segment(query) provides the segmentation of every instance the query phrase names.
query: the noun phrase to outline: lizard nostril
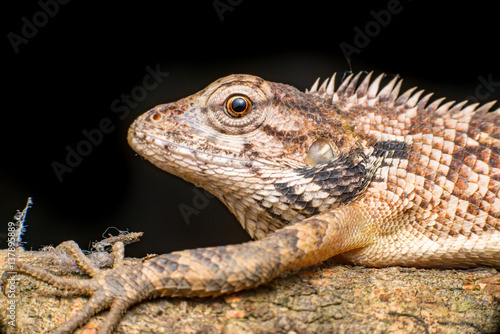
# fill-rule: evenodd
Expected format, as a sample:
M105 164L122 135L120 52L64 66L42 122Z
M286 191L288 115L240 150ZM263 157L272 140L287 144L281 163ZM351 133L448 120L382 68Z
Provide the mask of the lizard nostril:
M152 120L155 121L160 121L162 119L162 115L159 113L154 113L151 117Z

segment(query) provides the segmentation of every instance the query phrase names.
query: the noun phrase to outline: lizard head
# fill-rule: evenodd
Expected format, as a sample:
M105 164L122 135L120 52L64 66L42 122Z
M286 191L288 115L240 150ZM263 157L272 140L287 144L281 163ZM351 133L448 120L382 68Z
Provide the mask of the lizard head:
M266 81L256 76L244 75L230 75L216 81L196 94L172 103L159 105L137 118L129 129L128 140L132 148L156 166L208 190L225 203L252 237L260 238L273 230L329 209L353 198L366 187L366 171L364 149L346 113L336 107L330 100L302 92L290 86Z

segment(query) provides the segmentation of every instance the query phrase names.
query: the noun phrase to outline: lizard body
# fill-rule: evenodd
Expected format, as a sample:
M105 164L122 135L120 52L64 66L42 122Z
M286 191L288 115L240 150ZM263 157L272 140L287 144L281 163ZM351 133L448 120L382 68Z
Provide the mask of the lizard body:
M350 263L367 266L470 267L486 265L500 268L500 109L488 113L493 103L481 106L450 102L441 105L442 99L428 104L431 94L421 97L422 91L413 94L414 88L400 95L401 80L396 77L380 90L382 75L371 81L371 72L360 81L361 74L348 77L335 91L333 78L304 92L283 84L268 82L255 76L233 75L217 80L202 91L173 103L158 106L139 117L130 127L128 140L133 149L159 168L205 188L224 202L255 241L242 244L181 251L158 256L132 267L122 267L123 245L115 244L115 269L101 272L71 241L63 244L92 278L88 280L65 279L22 263L18 263L18 272L32 276L55 286L92 296L84 309L59 329L58 333L72 332L96 313L111 308L101 332L110 333L129 306L144 299L162 296L210 296L247 289L269 281L285 270L311 265L335 256Z

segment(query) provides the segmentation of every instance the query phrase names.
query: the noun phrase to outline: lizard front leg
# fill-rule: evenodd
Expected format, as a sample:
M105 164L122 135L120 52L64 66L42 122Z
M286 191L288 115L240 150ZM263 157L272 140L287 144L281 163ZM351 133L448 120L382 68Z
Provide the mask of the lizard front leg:
M110 310L99 333L111 333L128 307L133 304L149 298L164 296L204 297L220 295L254 287L269 281L287 269L302 267L318 263L344 251L361 247L369 242L366 226L367 211L361 207L347 206L305 220L286 227L263 239L242 244L180 251L162 255L129 267L121 265L123 257L123 248L119 245L114 247L115 256L115 267L111 270L99 270L77 247L73 242L65 243L65 247L76 258L77 262L92 278L87 280L62 278L22 263L18 264L17 272L37 278L57 288L91 296L84 308L58 329L55 333L70 333L87 322L93 315L108 308Z

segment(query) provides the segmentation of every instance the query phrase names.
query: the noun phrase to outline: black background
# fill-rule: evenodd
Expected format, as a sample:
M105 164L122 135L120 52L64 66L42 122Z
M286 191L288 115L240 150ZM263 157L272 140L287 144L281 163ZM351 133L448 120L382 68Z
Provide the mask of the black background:
M134 154L125 141L127 128L135 118L157 104L173 101L196 92L218 78L233 73L246 73L258 75L268 80L287 83L303 90L311 85L318 76L325 78L336 72L349 71L349 65L339 46L343 42L355 46L355 26L364 31L367 24L375 22L373 12L387 9L389 1L372 2L296 2L232 1L231 10L218 14L213 1L195 2L94 2L74 0L58 7L58 12L39 28L37 34L15 52L8 38L8 33L21 34L25 16L29 22L41 8L38 1L20 1L3 5L3 88L1 113L0 222L0 242L5 246L7 227L17 209L23 209L28 195L33 197L34 205L28 214L28 228L24 238L27 249L38 249L41 245L56 244L69 239L75 240L85 249L110 226L125 230L145 232L142 242L127 247L127 255L143 256L147 253L162 253L180 249L241 242L250 239L229 212L215 198L186 224L179 210L179 204L192 206L194 186L163 172ZM479 1L438 5L430 1L400 1L400 13L391 15L389 24L381 28L351 59L352 71L373 70L377 73L400 74L405 80L403 88L417 86L454 100L475 96L484 102L500 98L499 31L499 17L495 3ZM64 163L67 146L74 147L85 138L81 131L95 129L103 118L111 119L115 127L72 172L63 175L63 181L59 182L51 165L55 161ZM142 83L148 66L154 69L158 65L170 75L122 120L111 110L111 103ZM498 84L490 90L481 86L480 76Z

